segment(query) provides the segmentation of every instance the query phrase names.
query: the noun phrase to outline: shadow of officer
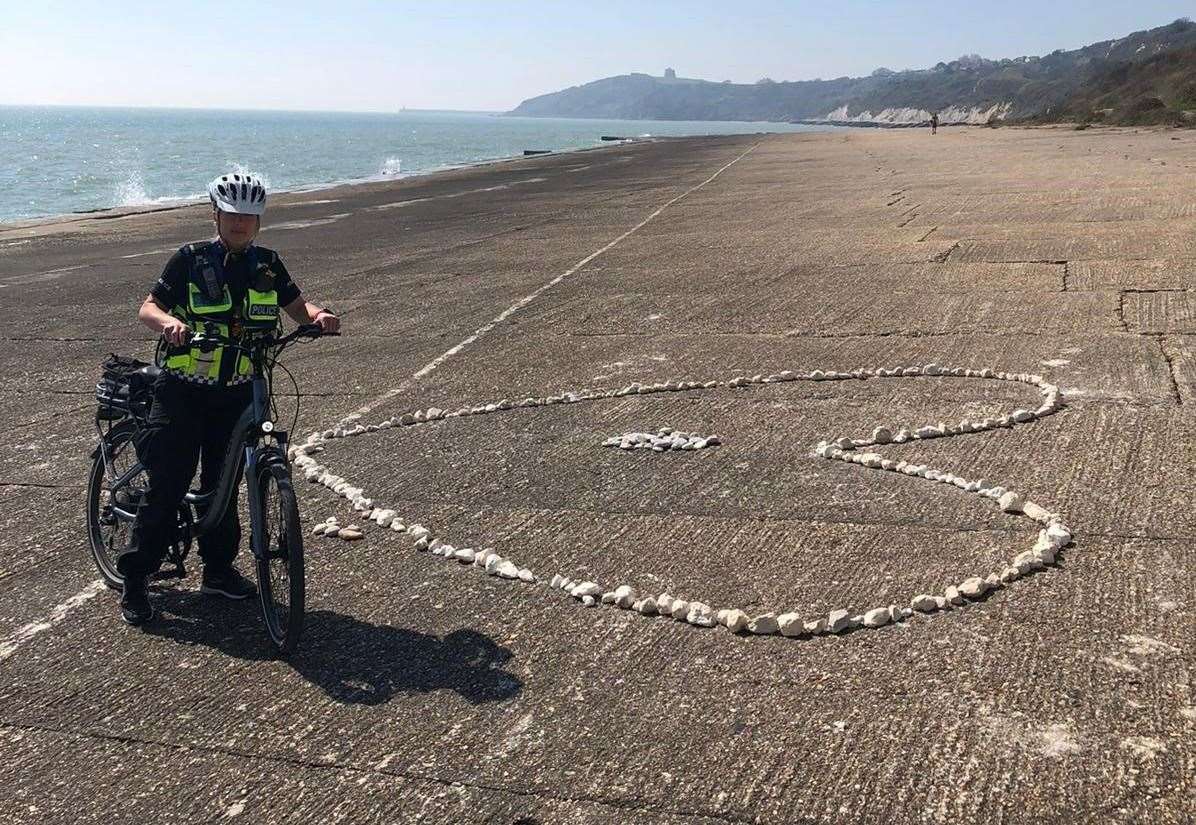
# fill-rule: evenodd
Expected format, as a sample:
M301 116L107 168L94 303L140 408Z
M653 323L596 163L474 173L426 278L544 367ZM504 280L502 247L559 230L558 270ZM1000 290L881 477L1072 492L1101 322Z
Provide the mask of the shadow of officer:
M304 633L299 649L283 660L306 680L320 687L334 702L374 706L386 703L397 694L422 693L451 689L474 705L514 698L522 689L522 681L503 669L514 655L482 633L464 628L440 637L390 625L377 625L332 611L318 610L306 613ZM204 645L241 659L265 661L276 658L265 640L257 611L238 610L237 605L203 598L197 593L176 591L163 593L161 621L145 626L146 632L183 643Z

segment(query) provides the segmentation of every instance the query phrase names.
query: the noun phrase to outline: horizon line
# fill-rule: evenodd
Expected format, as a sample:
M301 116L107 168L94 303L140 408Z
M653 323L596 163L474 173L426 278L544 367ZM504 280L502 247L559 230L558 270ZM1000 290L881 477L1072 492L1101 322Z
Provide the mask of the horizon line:
M291 113L300 114L369 114L388 115L406 112L478 114L505 114L512 110L403 107L392 109L341 109L253 107L231 106L226 107L212 106L176 106L153 104L56 103L12 103L0 101L0 108L124 109L172 111L245 112Z

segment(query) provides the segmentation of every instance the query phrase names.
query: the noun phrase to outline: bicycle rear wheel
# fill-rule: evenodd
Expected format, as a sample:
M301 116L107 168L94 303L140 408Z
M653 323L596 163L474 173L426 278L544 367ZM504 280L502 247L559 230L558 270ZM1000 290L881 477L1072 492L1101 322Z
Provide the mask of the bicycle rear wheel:
M257 477L260 512L252 515L260 520L263 545L256 561L260 600L267 631L272 642L280 653L287 653L295 649L303 628L305 597L305 585L302 535L296 498L285 461L268 461Z
M135 514L149 480L144 469L134 474L124 484L112 490L110 485L130 471L137 462L133 441L135 430L131 427L117 427L108 436L104 447L112 461L113 473L109 478L102 451L97 451L93 460L87 488L87 514L90 552L104 582L111 588L119 590L123 585L123 579L116 567L117 557L126 549L132 523L115 515L115 508Z

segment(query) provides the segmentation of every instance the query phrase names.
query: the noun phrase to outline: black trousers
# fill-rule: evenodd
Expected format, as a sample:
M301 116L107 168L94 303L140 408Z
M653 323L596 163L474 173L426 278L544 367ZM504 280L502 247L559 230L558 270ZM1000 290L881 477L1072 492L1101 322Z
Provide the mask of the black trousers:
M190 384L164 373L155 383L153 400L147 424L139 434L136 443L137 454L148 475L148 490L132 527L129 546L119 557L117 567L123 577L148 576L159 568L171 543L175 540L178 508L190 486L201 458L200 488L205 491L215 488L235 424L252 399L252 387L248 384L229 387L215 387ZM207 568L215 570L231 566L240 545L240 527L236 496L214 530L197 539L199 554Z

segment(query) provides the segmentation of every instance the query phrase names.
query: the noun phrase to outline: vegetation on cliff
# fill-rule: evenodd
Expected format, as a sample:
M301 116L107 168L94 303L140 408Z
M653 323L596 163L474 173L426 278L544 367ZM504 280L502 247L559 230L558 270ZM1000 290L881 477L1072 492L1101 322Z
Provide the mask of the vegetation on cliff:
M1070 51L1059 50L1045 56L990 60L972 54L922 70L894 71L882 67L864 78L780 82L765 78L751 85L690 79L633 74L608 78L524 101L510 114L620 119L785 121L826 119L833 111L839 120L859 118L908 123L912 112L999 112L999 117L1016 122L1097 121L1120 124L1186 123L1196 116L1196 25L1185 18L1168 25Z

